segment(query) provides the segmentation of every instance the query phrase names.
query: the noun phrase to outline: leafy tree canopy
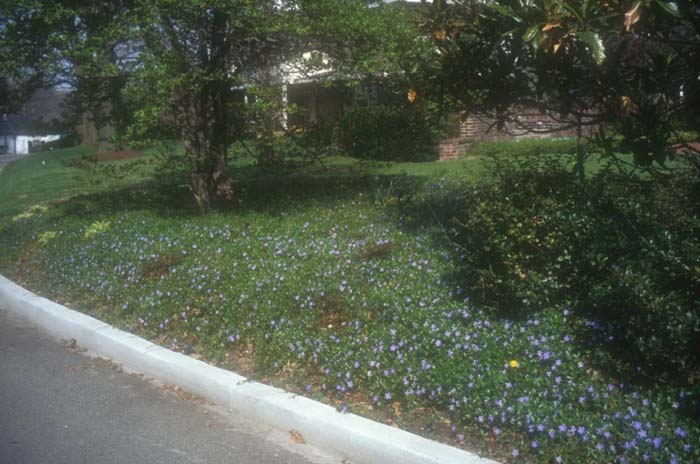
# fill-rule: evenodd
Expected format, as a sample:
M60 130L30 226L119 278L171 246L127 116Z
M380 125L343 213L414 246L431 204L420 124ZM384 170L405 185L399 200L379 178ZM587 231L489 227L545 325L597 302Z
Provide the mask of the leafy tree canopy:
M468 110L493 113L500 121L509 120L522 106L534 106L557 116L579 118L584 124L615 128L625 139L625 149L634 152L636 161L642 164L663 163L673 152L673 131L681 119L688 126L697 128L699 123L700 5L689 0L596 1L592 0L502 0L484 1L468 0L449 2L437 0L428 7L424 28L440 51L440 73L450 91ZM610 139L602 131L601 142L610 146Z
M75 89L75 104L90 108L98 126L117 121L117 136L126 132L131 139L151 140L176 137L184 142L191 173L190 186L201 209L205 210L217 199L232 199L233 193L226 161L227 148L234 142L246 136L249 119L240 97L241 90L280 84L279 71L281 63L298 61L311 52L311 59L302 60L309 69L332 65L336 77L383 76L396 71L397 63L413 61L408 57L415 53L416 28L404 20L397 6L360 0L333 1L329 0L212 0L205 2L193 0L105 0L90 2L71 0L2 0L0 7L0 59L8 64L4 73L24 83L27 89L65 82Z

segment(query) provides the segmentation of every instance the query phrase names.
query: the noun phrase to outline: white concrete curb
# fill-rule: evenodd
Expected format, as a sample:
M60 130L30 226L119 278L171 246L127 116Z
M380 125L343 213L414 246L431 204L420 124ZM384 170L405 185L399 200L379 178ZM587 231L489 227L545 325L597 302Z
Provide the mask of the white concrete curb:
M261 421L284 431L297 429L309 444L332 451L355 464L453 464L498 464L492 461L464 451L426 439L410 433L351 414L341 414L331 407L301 396L294 395L277 388L250 381L244 377L161 347L129 333L116 329L105 323L38 296L0 276L0 305L12 313L29 320L54 337L61 339L75 339L79 345L100 356L107 357L130 369L162 382L176 385L250 418Z

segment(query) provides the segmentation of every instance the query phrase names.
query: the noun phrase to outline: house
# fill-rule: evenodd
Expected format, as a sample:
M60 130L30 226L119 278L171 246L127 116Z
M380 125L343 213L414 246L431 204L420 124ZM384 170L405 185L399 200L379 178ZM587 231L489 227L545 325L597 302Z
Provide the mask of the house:
M30 153L33 149L40 145L60 140L62 134L50 133L54 131L41 130L32 120L24 116L3 114L0 120L0 156L5 154L14 155L25 155Z
M329 59L320 52L309 52L296 62L284 63L276 72L276 80L282 87L283 112L282 117L282 124L285 129L297 127L312 126L323 120L338 119L349 109L358 104L353 98L353 91L343 80L335 78L333 67ZM513 118L500 125L492 114L474 113L451 114L444 119L457 123L448 127L449 137L438 142L435 148L440 160L452 159L463 155L475 142L517 140L528 138L577 137L578 133L577 121L574 117L544 111L535 107L512 108ZM382 91L382 83L374 83L371 88L365 88L368 102L361 104L374 105ZM424 3L420 0L402 0L403 6L412 10L418 8ZM587 123L582 129L583 136L589 136L594 129ZM396 3L396 0L382 0L386 3ZM316 67L309 67L308 63L315 63ZM288 112L286 108L293 108L294 112Z
M333 119L339 117L350 102L348 87L334 79L334 71L327 56L317 52L305 52L299 60L290 62L284 63L276 70L276 79L281 85L283 105L282 124L284 128L312 125L326 119ZM314 61L320 62L320 66L315 67L309 67L309 63ZM289 113L289 107L294 107L296 111Z

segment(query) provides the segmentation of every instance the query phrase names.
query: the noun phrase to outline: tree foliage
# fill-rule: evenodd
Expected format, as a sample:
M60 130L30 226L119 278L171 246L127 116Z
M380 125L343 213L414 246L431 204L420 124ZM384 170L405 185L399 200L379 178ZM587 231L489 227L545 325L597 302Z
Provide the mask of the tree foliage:
M625 138L625 150L631 151L640 164L663 163L674 151L673 140L674 122L681 119L694 128L699 124L698 85L700 46L700 5L691 1L642 0L638 1L548 0L502 0L485 2L465 0L453 2L435 1L428 9L424 28L440 51L440 74L447 84L447 88L468 110L491 113L500 121L512 120L520 107L534 106L566 121L580 121L585 125L613 128ZM612 148L610 136L604 130L599 134L602 145Z
M130 140L150 141L176 137L184 142L190 173L190 186L201 210L207 210L216 199L229 200L234 197L225 156L230 145L256 131L271 135L281 126L279 88L284 82L283 64L292 62L311 74L330 66L336 79L386 75L395 70L397 61L415 51L407 37L418 35L397 17L397 7L361 0L289 0L280 2L272 0L149 0L135 3L128 0L102 0L97 2L29 0L3 1L1 10L0 55L9 64L3 74L11 75L23 90L65 83L74 89L74 108L89 108L98 127L117 122L117 135L127 133ZM258 106L243 105L243 92L257 95Z
M102 0L90 2L71 0L21 0L17 1L3 1L0 5L0 58L4 66L2 74L12 82L12 101L20 105L39 89L59 86L74 89L68 106L76 120L85 117L96 129L101 152L111 147L111 139L123 133L127 118L123 111L121 93L127 76L132 55L128 31L132 23L133 3L129 0Z
M296 72L314 76L330 66L334 80L371 73L384 74L394 62L391 47L396 47L399 40L380 40L391 35L390 19L383 8L371 8L370 3L359 0L347 0L342 2L293 0L283 2L242 0L201 1L145 1L137 9L139 39L143 45L139 58L140 65L127 89L139 105L131 132L133 136L162 137L163 122L170 123L184 143L192 173L190 185L201 209L207 209L212 200L233 198L226 160L227 148L235 142L256 135L260 141L259 152L269 161L272 135L281 129L281 109L280 86L285 83L285 68L294 67ZM243 92L255 97L255 104L244 105Z

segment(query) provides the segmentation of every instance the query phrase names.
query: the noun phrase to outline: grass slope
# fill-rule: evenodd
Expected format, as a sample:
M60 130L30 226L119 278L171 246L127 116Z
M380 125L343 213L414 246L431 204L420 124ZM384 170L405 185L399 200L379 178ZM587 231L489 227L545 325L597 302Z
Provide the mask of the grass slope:
M15 161L6 166L0 174L0 215L16 214L35 204L43 202L65 198L83 190L84 173L67 165L70 161L78 158L90 151L78 148L67 149L48 152L44 152Z

